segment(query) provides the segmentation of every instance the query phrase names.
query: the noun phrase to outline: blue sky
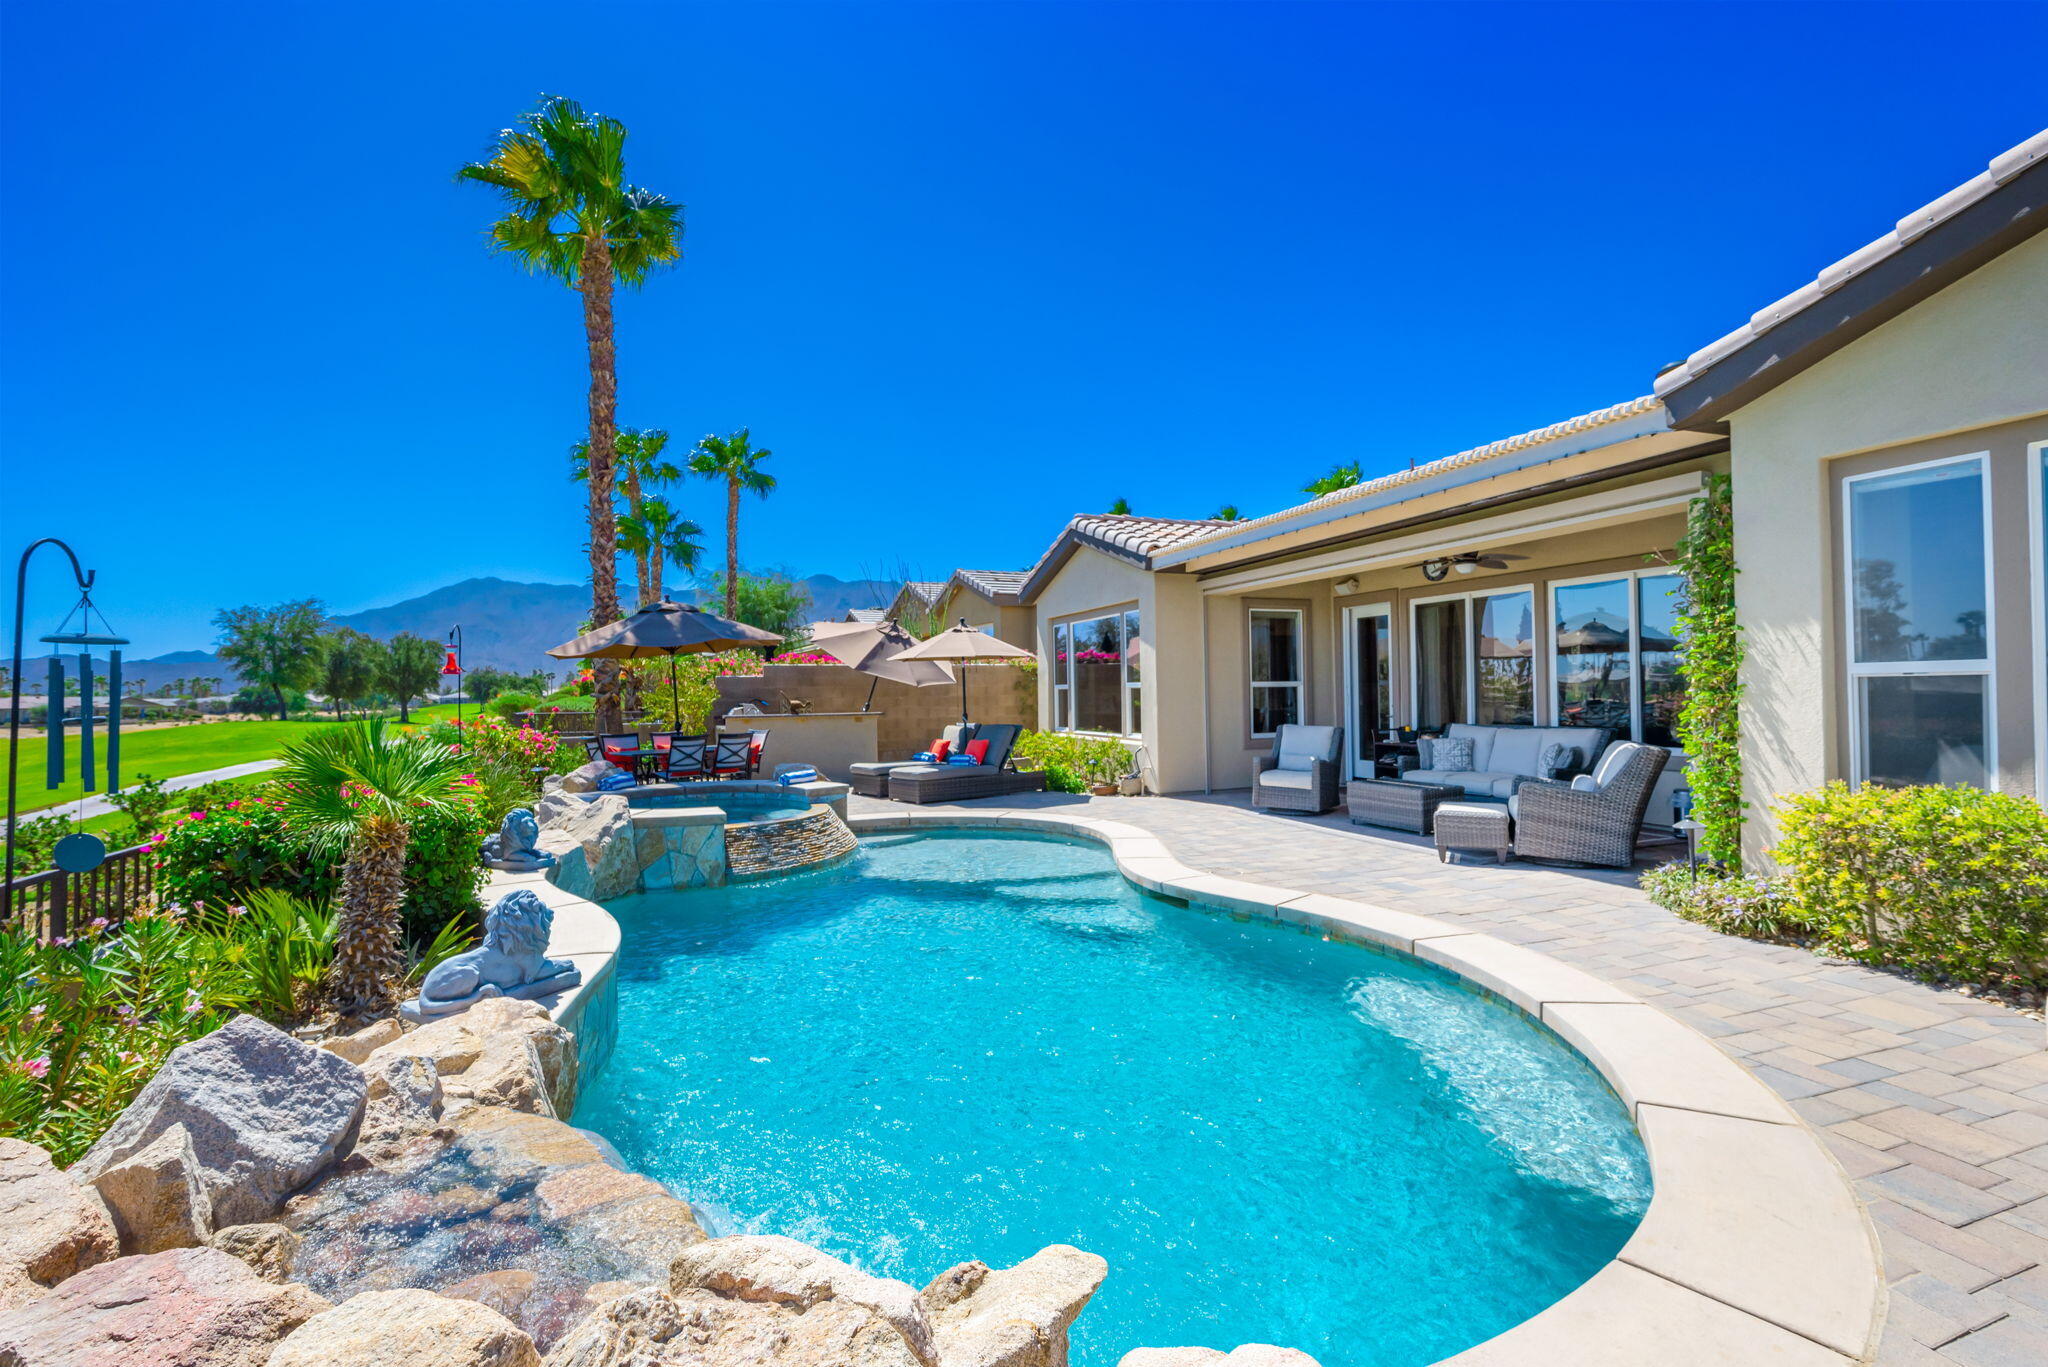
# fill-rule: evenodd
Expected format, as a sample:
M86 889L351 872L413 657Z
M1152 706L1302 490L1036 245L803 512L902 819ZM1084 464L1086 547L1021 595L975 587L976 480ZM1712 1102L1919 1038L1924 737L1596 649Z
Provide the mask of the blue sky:
M2039 129L2044 6L1336 5L532 6L10 4L0 11L0 115L8 244L0 293L0 411L7 562L36 534L64 534L102 574L102 605L143 654L207 644L218 606L312 595L346 612L473 575L580 581L582 511L563 454L584 424L583 344L575 297L483 249L490 197L450 176L544 90L626 120L633 176L689 206L685 264L620 302L621 420L690 437L750 424L783 488L744 513L746 560L842 576L1028 566L1070 515L1126 497L1140 512L1199 517L1228 500L1255 514L1296 502L1302 482L1341 460L1387 471L1647 392L1650 377ZM33 628L68 606L54 560L37 571ZM688 512L715 526L718 501L703 485L681 491Z

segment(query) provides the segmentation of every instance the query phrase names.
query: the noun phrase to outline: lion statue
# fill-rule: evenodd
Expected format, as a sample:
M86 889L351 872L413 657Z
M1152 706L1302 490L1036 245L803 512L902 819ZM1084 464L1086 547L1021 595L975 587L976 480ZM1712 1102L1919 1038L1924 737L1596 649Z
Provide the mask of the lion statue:
M578 984L581 972L570 961L546 959L544 952L552 929L553 912L531 889L519 888L503 896L486 912L484 943L478 948L449 958L427 973L417 999L417 1014L423 1018L451 1013L483 999L497 996L536 997Z
M557 862L555 854L538 849L539 824L533 812L526 808L513 808L505 817L497 834L486 839L482 844L481 855L485 866L512 872L533 872L552 866Z

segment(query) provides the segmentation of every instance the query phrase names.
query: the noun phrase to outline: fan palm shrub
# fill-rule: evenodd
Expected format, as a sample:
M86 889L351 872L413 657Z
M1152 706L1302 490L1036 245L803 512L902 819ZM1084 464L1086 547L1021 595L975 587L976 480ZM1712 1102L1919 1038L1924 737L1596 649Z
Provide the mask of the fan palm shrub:
M392 984L405 970L400 914L406 895L406 857L413 822L425 814L444 814L464 800L457 792L469 763L424 735L402 733L379 719L319 732L287 749L277 774L289 820L320 849L345 851L334 956L328 976L329 1000L344 1017L372 1013L390 1004Z
M682 206L627 182L622 152L628 131L618 120L587 112L574 100L551 96L501 133L486 160L461 167L457 178L496 188L505 212L489 229L493 246L533 271L556 277L581 294L589 373L586 457L593 627L608 625L621 617L616 584L617 537L614 502L617 449L616 407L617 385L612 301L615 282L634 286L681 256ZM620 724L615 663L598 661L597 721L601 731L617 731Z

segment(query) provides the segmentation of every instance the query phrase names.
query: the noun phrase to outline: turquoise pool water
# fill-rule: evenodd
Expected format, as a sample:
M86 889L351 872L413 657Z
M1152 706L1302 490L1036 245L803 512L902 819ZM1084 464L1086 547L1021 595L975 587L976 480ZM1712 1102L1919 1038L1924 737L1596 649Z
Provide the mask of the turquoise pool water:
M751 821L773 816L795 815L806 811L810 804L808 797L783 791L722 790L708 787L678 794L658 794L631 798L630 805L648 807L694 807L715 806L725 810L730 820Z
M609 1136L628 1161L697 1204L714 1233L767 1232L797 1236L871 1271L919 1284L969 1257L1006 1266L1055 1241L1103 1254L1111 1273L1072 1336L1076 1365L1110 1367L1133 1346L1275 1343L1308 1351L1329 1367L1413 1367L1453 1353L1529 1317L1583 1282L1622 1246L1648 1204L1648 1171L1624 1109L1580 1058L1521 1016L1422 966L1276 925L1243 923L1138 893L1097 846L1046 839L962 832L865 838L854 860L831 870L717 890L640 894L610 905L623 927L617 1049L579 1101L574 1122Z

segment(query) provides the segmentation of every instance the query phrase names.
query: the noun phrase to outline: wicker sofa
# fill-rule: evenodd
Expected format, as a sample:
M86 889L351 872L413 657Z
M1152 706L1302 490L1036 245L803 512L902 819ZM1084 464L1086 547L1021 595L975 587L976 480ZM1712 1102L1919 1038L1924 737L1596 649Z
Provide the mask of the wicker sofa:
M981 765L961 765L916 763L892 769L887 775L888 798L918 804L967 800L1044 790L1047 778L1043 772L1020 772L1010 767L1011 751L1023 727L1012 724L974 725L966 741L986 740L991 743Z
M1591 773L1577 776L1567 783L1529 778L1508 799L1508 811L1514 822L1513 851L1519 857L1627 868L1633 861L1637 835L1670 753L1663 748L1632 742L1617 742L1608 747Z
M1601 728L1455 724L1448 726L1442 739L1471 741L1473 753L1468 767L1450 767L1438 738L1426 737L1418 741L1419 766L1399 775L1405 781L1462 789L1469 798L1506 799L1521 779L1565 780L1588 770L1605 751L1614 733ZM1544 765L1545 754L1553 744L1564 747L1563 762Z
M1252 797L1253 806L1277 810L1317 813L1329 811L1337 805L1344 731L1342 727L1283 724L1276 733L1272 754L1255 758Z

